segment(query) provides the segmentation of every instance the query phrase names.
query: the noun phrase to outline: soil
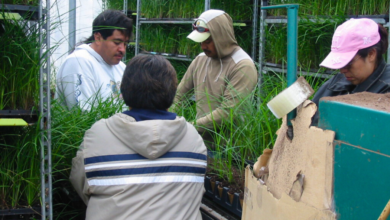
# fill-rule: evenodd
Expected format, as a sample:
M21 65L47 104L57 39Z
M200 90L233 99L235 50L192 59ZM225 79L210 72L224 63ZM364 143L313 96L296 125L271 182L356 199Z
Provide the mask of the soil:
M366 92L361 92L363 93L358 93L346 95L331 97L325 97L321 99L324 100L336 101L340 102L355 105L377 110L382 111L390 112L390 93L384 94L378 94Z
M212 158L208 158L208 164L206 172L206 176L210 177L211 179L209 180L214 181L218 181L220 187L225 187L230 188L228 192L232 194L237 193L239 193L240 198L243 198L243 195L245 183L245 174L244 172L240 172L238 168L232 166L233 180L232 182L228 182L227 179L219 177L216 173L218 172L213 169L213 164L214 162Z

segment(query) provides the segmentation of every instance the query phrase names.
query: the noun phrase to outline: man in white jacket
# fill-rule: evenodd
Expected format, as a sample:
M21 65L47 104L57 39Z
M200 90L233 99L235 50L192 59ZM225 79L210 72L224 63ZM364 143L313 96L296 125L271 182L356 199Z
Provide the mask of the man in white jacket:
M132 20L120 11L114 10L106 10L97 16L93 22L93 34L81 45L75 48L75 51L67 57L56 76L56 92L55 97L70 109L77 105L88 111L95 100L105 100L109 98L117 98L120 94L120 85L125 66L121 60L125 52L127 44L132 33Z
M204 190L204 176L206 171L207 159L206 148L202 139L192 124L188 123L183 117L179 117L166 110L171 106L176 92L177 84L176 71L166 59L160 56L141 54L131 59L126 68L120 88L125 102L129 110L114 115L107 119L102 119L95 123L85 134L80 148L72 162L70 179L74 187L87 206L86 220L126 220L131 219L138 220L142 219L149 220L157 219L166 220L201 220L200 205Z

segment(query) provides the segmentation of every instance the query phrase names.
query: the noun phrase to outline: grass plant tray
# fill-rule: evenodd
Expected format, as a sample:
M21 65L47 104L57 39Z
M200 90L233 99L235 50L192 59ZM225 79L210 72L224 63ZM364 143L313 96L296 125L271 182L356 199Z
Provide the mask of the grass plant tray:
M169 57L174 57L175 55L176 54L166 53L161 53L161 55Z
M309 68L311 69L305 68L305 69L298 66L297 69L298 73L300 71L305 71L314 73L318 73L325 74L331 76L336 71L328 70L324 70L320 72L319 69L315 69ZM267 62L265 64L266 67L275 68L283 69L287 70L287 64L284 65L280 64L279 64Z
M36 123L38 120L38 111L32 110L0 110L0 118L20 118L24 120L28 123Z
M193 21L197 19L195 18L140 18L140 20L147 21Z
M238 193L234 193L231 197L228 194L229 188L225 187L218 189L218 186L219 182L217 181L213 182L211 181L211 177L206 176L205 179L205 190L206 188L205 196L209 197L215 203L219 205L225 209L226 211L230 212L239 217L241 217L242 213L242 205Z
M0 4L0 11L4 11L11 12L19 13L24 19L30 20L34 20L34 21L39 19L39 7L37 6L20 5L4 4ZM43 8L42 13L45 14L46 12L45 8L44 10Z
M312 16L308 16L298 19L306 20L308 19L314 22L322 23L327 21L330 22L334 22L340 19L359 18L369 18L377 22L377 23L384 24L388 22L389 22L389 15L387 14L384 14L380 15L348 15L344 16L340 15L339 16L335 15L331 16L325 15ZM287 17L286 15L283 15L279 16L268 16L266 17L267 23L286 23L287 21ZM274 22L269 22L272 21Z
M214 202L209 198L205 196L202 199L202 203L200 209L202 215L202 219L205 220L238 220L242 218L240 217L239 217L227 211Z
M41 207L37 206L33 206L35 207L26 208L6 209L0 209L0 215L2 220L11 219L39 219L41 215Z
M194 19L172 19L168 18L156 19L149 19L141 18L140 21L140 23L158 24L182 24L184 25L188 24L192 24L194 21Z
M176 57L181 58L188 58L190 56L178 54L177 53Z

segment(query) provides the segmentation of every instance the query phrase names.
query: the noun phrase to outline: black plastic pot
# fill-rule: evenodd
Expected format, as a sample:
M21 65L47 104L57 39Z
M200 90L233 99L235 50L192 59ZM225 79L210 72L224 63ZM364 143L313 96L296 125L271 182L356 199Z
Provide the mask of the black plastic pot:
M230 198L228 194L229 189L228 187L218 188L219 181L212 182L210 177L205 176L205 180L205 196L209 197L215 203L226 209L226 211L230 212L234 214L239 217L241 217L242 213L242 209L238 193L234 193Z

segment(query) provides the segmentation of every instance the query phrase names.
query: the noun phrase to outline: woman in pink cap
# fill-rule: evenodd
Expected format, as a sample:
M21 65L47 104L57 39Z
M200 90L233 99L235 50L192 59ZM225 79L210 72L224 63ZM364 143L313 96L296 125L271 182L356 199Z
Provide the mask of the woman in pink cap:
M331 78L319 88L312 101L318 106L320 98L325 97L351 94L365 91L375 93L385 93L390 92L390 65L387 65L382 55L387 51L388 45L388 34L385 28L370 19L364 18L359 19L351 19L338 26L333 36L331 50L329 54L320 65L332 69L338 69L340 73ZM319 113L317 112L312 119L312 125L318 125Z

